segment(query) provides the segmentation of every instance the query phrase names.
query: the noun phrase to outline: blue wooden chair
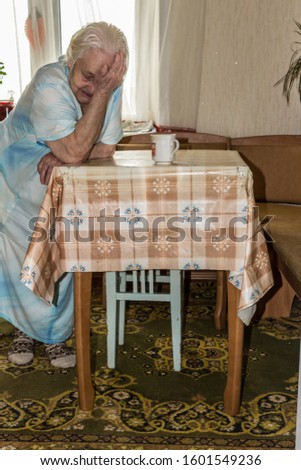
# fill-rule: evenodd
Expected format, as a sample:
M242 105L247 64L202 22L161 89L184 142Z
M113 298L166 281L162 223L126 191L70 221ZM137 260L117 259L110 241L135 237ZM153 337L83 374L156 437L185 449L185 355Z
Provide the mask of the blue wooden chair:
M158 270L140 270L142 271L110 272L106 272L106 302L107 324L107 364L109 368L115 368L116 362L116 342L120 345L124 345L125 327L125 321L126 301L152 301L169 302L171 310L171 325L174 371L181 371L181 343L182 321L182 284L183 272L179 270L170 270L167 275ZM164 283L169 286L168 292L162 291L156 291L155 286Z

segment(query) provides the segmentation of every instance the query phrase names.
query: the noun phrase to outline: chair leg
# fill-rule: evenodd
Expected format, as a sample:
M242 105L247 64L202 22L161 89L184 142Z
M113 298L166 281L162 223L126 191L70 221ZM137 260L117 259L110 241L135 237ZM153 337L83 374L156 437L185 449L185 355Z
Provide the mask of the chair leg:
M217 330L221 330L225 328L226 324L227 304L227 271L217 271L217 281L216 302L216 306L214 316L214 320L215 326Z
M125 341L125 308L126 304L125 300L119 300L118 305L118 343L119 345L123 345ZM125 292L126 290L126 272L120 272L119 274L120 280L119 289L120 287L120 292Z
M107 364L108 368L115 369L116 359L116 343L117 321L117 298L116 294L117 282L117 272L106 272L106 309L107 331Z
M182 322L182 305L181 298L182 284L181 280L182 278L182 274L180 270L170 270L170 286L171 302L170 300L171 308L171 326L172 334L173 356L174 371L181 371L181 344Z
M237 314L237 310L239 295L239 290L228 281L227 283L228 297L228 363L227 380L224 395L224 408L225 412L232 416L234 416L239 413L241 397L242 373L243 348L244 330L244 324Z
M94 408L94 390L91 377L90 352L90 306L92 277L92 273L85 272L83 273L74 273L74 300L75 322L76 353L78 386L79 394L79 407L81 410L88 411Z

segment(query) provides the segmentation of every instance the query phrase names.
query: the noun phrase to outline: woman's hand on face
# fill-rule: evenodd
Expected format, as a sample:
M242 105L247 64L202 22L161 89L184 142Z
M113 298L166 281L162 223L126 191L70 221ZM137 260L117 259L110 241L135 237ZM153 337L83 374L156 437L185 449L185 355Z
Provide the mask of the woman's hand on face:
M43 184L48 185L52 171L53 167L62 165L62 162L50 152L43 157L42 158L37 166L37 169L40 175L40 180L41 184Z
M127 69L126 62L124 55L121 51L116 53L113 63L110 68L105 64L100 70L96 78L95 84L96 88L96 93L104 94L110 96L116 88L122 84Z

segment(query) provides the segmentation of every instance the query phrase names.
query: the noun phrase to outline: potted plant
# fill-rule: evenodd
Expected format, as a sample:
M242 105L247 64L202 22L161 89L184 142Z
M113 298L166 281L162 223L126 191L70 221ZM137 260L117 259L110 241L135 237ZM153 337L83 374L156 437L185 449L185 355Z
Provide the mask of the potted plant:
M276 86L283 83L283 94L286 98L288 104L289 103L291 90L295 81L298 80L297 84L300 101L301 101L301 47L300 49L301 42L296 41L292 44L296 44L298 47L294 50L290 60L289 67L286 73L280 80L276 82L274 86ZM298 30L294 31L301 36L301 24L294 20Z
M3 75L4 77L6 74L6 72L4 70L4 66L3 62L0 62L0 84L2 84Z

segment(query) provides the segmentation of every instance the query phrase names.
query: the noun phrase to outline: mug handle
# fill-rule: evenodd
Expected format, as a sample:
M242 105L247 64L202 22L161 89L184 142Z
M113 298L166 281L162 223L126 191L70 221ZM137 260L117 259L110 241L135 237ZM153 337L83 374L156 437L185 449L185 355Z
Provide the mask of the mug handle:
M170 160L174 159L173 158L173 156L176 151L179 150L180 144L178 140L176 139L175 139L171 142L174 144L174 148L172 152L171 151Z

